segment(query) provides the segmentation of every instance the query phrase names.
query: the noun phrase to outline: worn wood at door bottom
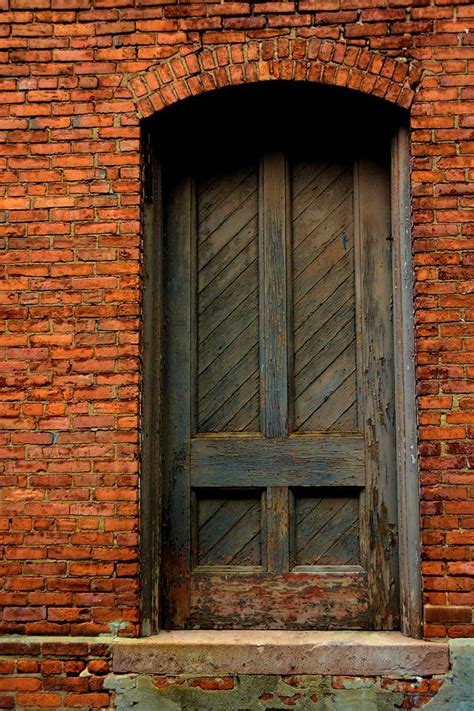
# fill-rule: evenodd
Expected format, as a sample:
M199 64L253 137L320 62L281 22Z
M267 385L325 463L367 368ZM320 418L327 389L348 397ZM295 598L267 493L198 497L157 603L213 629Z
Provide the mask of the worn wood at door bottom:
M251 629L368 629L367 574L363 571L326 572L318 576L308 573L290 573L284 575L260 573L195 572L191 580L191 596L190 615L186 627L192 629L228 629L232 628Z

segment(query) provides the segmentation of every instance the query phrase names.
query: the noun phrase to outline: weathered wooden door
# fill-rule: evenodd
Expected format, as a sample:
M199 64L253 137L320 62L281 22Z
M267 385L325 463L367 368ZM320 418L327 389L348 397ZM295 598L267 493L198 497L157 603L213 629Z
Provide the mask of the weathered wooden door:
M373 160L313 159L271 150L252 159L210 160L206 167L165 173L164 206L164 521L162 546L164 626L173 628L388 629L397 627L396 487L391 302L390 186L387 169Z

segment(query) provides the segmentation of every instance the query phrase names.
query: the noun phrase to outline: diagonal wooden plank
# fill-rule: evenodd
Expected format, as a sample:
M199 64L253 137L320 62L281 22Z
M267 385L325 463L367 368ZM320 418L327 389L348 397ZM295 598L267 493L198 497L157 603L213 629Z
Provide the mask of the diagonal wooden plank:
M351 220L352 202L352 183L350 174L343 172L328 188L323 194L319 195L315 201L309 204L299 217L293 219L294 240L295 252L305 249L317 248L324 237L323 225L332 225L336 227L344 220Z
M303 336L313 331L314 327L311 323L307 323L311 318L316 325L319 321L319 311L324 304L326 309L330 305L334 298L338 298L337 290L342 288L345 292L348 287L351 293L353 290L353 251L349 250L331 267L332 275L332 281L323 278L316 282L306 297L300 300L294 311L294 317L295 339L298 339L300 332L303 331ZM325 304L329 300L329 304ZM345 301L346 297L342 300Z
M322 490L320 494L313 496L297 496L296 502L295 561L297 565L353 565L359 563L359 537L358 528L359 516L358 512L359 504L357 495L351 496L335 496L327 490Z
M240 420L235 416L239 412L243 404L250 401L254 402L257 397L259 388L258 372L258 368L244 377L243 381L236 390L229 392L227 398L220 407L215 407L206 412L207 418L201 420L200 426L202 432L237 431L241 430ZM230 430L231 421L233 424Z
M301 423L300 427L301 431L358 431L357 411L355 408L351 410L352 420L348 420L349 414L346 410L347 403L353 404L357 395L357 385L355 367L330 393L326 393L326 398L316 410ZM336 424L340 418L345 423L343 427ZM347 413L345 419L341 417L343 413Z
M199 362L200 385L202 393L206 392L224 377L229 367L229 363L236 363L242 357L240 340L248 338L247 330L254 334L255 322L258 317L257 309L252 309L251 303L247 313L247 320L241 319L236 326L233 336L229 338L229 342L225 345L218 339L213 339L209 338L206 342L202 343ZM244 310L246 302L245 301L242 306Z
M198 237L200 245L210 237L215 230L226 220L240 211L243 202L254 194L256 187L256 175L254 170L248 169L244 171L229 172L218 176L214 184L215 189L206 201L206 193L198 189L198 210L200 227ZM211 201L212 195L216 195L216 202Z
M199 341L202 342L225 321L238 305L247 299L249 293L254 293L254 278L256 274L256 262L254 261L245 268L220 295L220 299L216 299L199 314L198 333ZM224 332L221 328L221 333L224 341Z
M299 310L301 301L310 294L315 285L322 279L331 279L333 265L344 256L347 251L344 247L346 234L342 233L335 239L333 239L326 243L320 253L313 259L307 263L303 271L296 277L294 282L295 300L295 311Z
M355 352L352 347L354 343L353 325L350 319L348 322L335 333L332 338L328 338L322 337L321 349L317 357L298 373L295 383L295 395L296 399L304 397L306 390L312 386L315 381L320 381L319 387L322 387L325 382L330 383L332 374L337 370L341 370L342 365L346 367L346 374L354 369L355 365ZM352 363L349 356L346 352L349 347L354 356L354 360ZM325 377L324 381L320 380ZM346 353L345 357L342 356Z
M199 268L202 270L212 259L216 257L235 235L245 228L248 223L256 217L256 195L254 190L242 201L226 219L222 219L219 225L203 239L199 245ZM200 225L200 232L204 231L204 225Z
M210 249L206 257L209 261L205 261L202 253L200 256L198 279L198 289L201 291L211 283L214 278L218 275L225 265L235 258L254 241L257 230L257 216L252 214L250 218L236 234L221 246L216 244L217 240L212 243L212 247L218 250L209 258Z
M320 547L319 538L322 538L327 528L344 507L347 499L336 497L330 497L314 496L301 496L297 497L295 524L296 525L295 546L297 559L314 557L307 551L314 547Z
M210 419L215 412L225 407L226 403L235 397L239 397L245 382L249 377L249 372L251 372L254 382L254 388L252 394L258 393L258 349L256 346L250 350L244 353L240 360L228 369L224 377L213 385L206 393L199 388L199 421L204 422Z
M325 355L333 339L339 338L343 342L347 343L354 339L354 316L355 306L353 298L349 298L341 307L332 314L333 318L323 321L318 329L314 331L310 338L306 339L295 352L295 388L297 392L301 392L312 377L311 374L318 365L318 359L325 360Z
M328 169L329 163L325 162L321 162L315 167L314 162L294 158L291 162L291 172L292 194L293 200L295 200L301 192L308 188L309 184L313 181L324 171Z
M197 183L197 193L203 216L205 216L214 209L216 205L227 199L233 192L239 188L240 184L254 174L254 167L249 163L248 165L238 166L214 166L211 173L204 171L198 176ZM226 175L226 180L222 180L222 175Z
M244 199L240 196L239 203L235 205L232 211L228 210L229 214L213 215L214 219L211 226L205 223L199 223L199 233L201 237L199 245L199 249L202 255L201 260L201 266L205 264L224 246L228 239L242 229L255 214L254 202L255 200L255 191L251 191Z
M299 218L306 210L317 202L320 202L320 198L324 193L338 177L346 172L346 166L334 163L323 168L319 163L312 163L307 166L308 172L313 170L313 177L306 183L306 171L302 172L303 179L295 175L295 167L293 164L292 175L292 187L293 219Z
M198 257L197 332L198 347L197 368L197 398L198 430L204 432L216 432L230 427L234 431L242 431L258 419L259 400L258 341L258 266L257 217L258 207L257 184L257 167L253 166L237 171L224 171L198 188Z
M355 343L353 340L329 365L333 367L326 367L323 372L319 372L314 379L295 400L295 423L298 429L306 431L313 429L324 430L324 421L315 425L318 419L317 412L324 406L330 409L334 406L335 399L327 405L328 402L339 387L355 370Z
M357 403L357 392L356 387L354 392L353 401L347 404L347 408L340 414L334 412L334 419L331 419L328 423L328 429L332 431L345 431L359 429L359 425ZM356 384L356 380L355 378L354 387Z
M321 161L306 162L304 169L297 171L298 165L293 165L293 254L294 276L293 282L294 304L294 417L296 430L308 432L347 427L352 430L356 428L356 422L349 417L355 394L353 374L356 368L355 333L355 293L353 231L353 178L351 165L342 163L334 163L328 166ZM309 171L311 164L316 178L306 183L304 177Z
M295 277L296 280L303 270L308 268L313 262L317 263L320 259L322 251L332 242L340 240L341 255L353 246L352 195L348 194L335 205L333 210L327 213L321 221L312 225L311 231L308 230L299 245L295 245L293 253Z
M200 315L211 305L213 301L221 299L224 292L247 268L254 266L256 271L257 249L256 239L252 239L249 244L233 257L229 255L229 261L221 261L221 268L211 281L203 282L200 288L198 300Z
M235 362L240 352L242 339L251 340L250 334L254 334L258 326L256 319L258 318L257 289L254 289L232 312L233 331L229 334L226 340L220 338L216 339L208 338L199 343L199 372L204 378L206 374L212 379L212 373L216 372L216 379L221 378L227 369L226 358L231 362ZM223 368L221 373L213 370L219 366ZM222 356L223 362L219 362Z
M215 499L202 499L199 503L198 544L198 564L203 565L258 565L261 561L260 539L261 529L261 521L260 500L259 496L245 497L240 498L236 495L225 500L224 505L216 506ZM211 515L207 514L209 508L213 509Z

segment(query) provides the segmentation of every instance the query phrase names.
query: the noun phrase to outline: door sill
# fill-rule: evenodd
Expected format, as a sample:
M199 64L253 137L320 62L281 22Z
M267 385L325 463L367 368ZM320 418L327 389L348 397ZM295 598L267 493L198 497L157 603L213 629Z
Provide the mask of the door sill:
M446 673L449 668L448 645L410 638L396 632L321 631L197 630L187 631L163 631L156 635L140 639L124 638L115 639L113 645L113 672L120 673L186 675L231 674L309 674L361 676L427 676Z

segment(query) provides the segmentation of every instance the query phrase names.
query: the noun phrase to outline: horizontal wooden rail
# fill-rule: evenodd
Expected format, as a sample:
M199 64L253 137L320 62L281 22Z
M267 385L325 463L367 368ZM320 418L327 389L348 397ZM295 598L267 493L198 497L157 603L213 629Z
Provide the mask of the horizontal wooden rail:
M191 483L193 487L220 487L319 486L365 486L364 445L364 437L355 435L311 440L305 438L275 439L254 438L236 439L213 438L193 439L191 443Z

